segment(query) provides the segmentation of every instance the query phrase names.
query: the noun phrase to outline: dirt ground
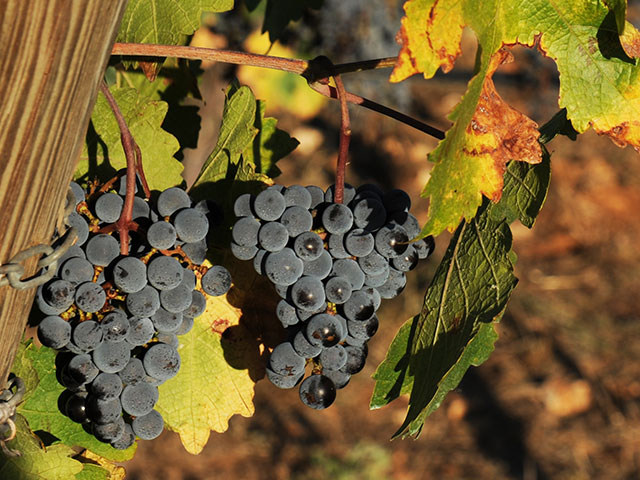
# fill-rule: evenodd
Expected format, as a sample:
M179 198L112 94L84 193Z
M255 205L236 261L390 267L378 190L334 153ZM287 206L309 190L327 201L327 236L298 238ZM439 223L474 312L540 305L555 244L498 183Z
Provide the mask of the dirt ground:
M128 480L262 479L416 480L421 479L640 479L640 319L638 295L640 291L640 158L631 148L619 149L607 139L589 132L573 142L563 138L552 141L552 180L547 202L532 231L514 223L514 248L518 256L516 274L520 281L498 328L500 336L495 352L483 366L469 370L461 384L428 420L418 440L389 440L403 419L408 402L403 398L380 410L369 411L368 404L374 383L370 377L402 322L419 311L423 294L450 237L445 233L438 238L436 257L410 274L409 287L401 297L385 303L380 312L381 328L370 344L368 364L326 411L312 411L301 404L295 391L281 391L264 381L257 383L255 399L256 413L252 418L233 417L225 434L213 434L199 457L185 453L176 434L166 431L157 441L140 443L136 457L126 465ZM416 214L424 221L427 203L418 196L431 170L425 156L437 143L409 127L353 107L352 161L347 179L352 184L371 182L405 189L414 201ZM279 125L301 141L299 149L278 164L284 173L277 182L330 185L337 148L338 106L329 104L315 119L303 122L287 112L269 112L280 119ZM554 66L536 54L516 48L516 65L502 67L496 76L496 87L506 100L542 124L557 110L558 82ZM413 115L446 129L446 115L465 89L474 50L458 64L464 73L452 78L439 75L434 81L410 80Z

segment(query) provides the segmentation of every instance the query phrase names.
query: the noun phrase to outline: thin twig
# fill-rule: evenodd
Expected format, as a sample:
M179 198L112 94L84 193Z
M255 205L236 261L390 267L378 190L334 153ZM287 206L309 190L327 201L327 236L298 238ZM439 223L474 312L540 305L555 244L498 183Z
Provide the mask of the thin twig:
M124 204L120 217L115 224L120 236L120 253L127 256L129 247L129 231L132 220L132 214L135 190L136 172L136 150L137 146L132 136L120 109L118 105L105 82L103 80L100 84L100 88L113 112L119 127L121 134L121 140L125 154L127 166L127 171L126 192Z
M336 171L336 175L334 199L335 203L342 203L344 195L345 172L347 163L349 145L351 136L351 130L346 91L340 75L335 75L334 78L336 84L338 99L340 103L341 113L341 122L339 148Z
M437 139L442 140L445 136L444 132L423 122L392 109L360 96L347 92L346 95L347 102L362 106L397 120L421 131ZM309 86L319 93L327 97L337 99L338 95L336 88L331 86L318 83L314 83Z
M260 67L280 70L301 75L307 79L311 87L319 93L330 98L338 99L336 88L326 85L326 80L332 74L339 74L381 68L389 68L394 66L396 61L395 57L334 65L332 72L313 71L309 68L313 61L308 61L225 50L220 50L198 47L149 44L115 43L112 50L112 55L133 56L150 58L157 57L172 57L199 60L212 60L227 63ZM347 92L347 101L372 110L411 126L438 139L444 139L444 132L423 122L367 99Z

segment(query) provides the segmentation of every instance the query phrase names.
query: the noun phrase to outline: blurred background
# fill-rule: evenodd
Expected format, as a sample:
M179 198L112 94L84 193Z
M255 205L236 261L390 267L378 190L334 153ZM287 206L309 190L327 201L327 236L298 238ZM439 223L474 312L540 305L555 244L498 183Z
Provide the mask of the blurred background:
M333 479L348 480L399 479L640 479L640 276L640 161L632 148L618 149L608 139L587 131L575 142L560 137L547 145L552 153L552 181L547 201L533 229L512 224L519 282L497 331L501 336L490 359L479 368L473 368L426 423L418 440L389 440L404 418L408 400L400 399L377 411L367 409L374 384L371 377L401 323L420 311L423 295L451 236L447 232L437 238L437 253L411 273L405 294L382 305L379 332L370 342L367 365L338 396L334 405L325 411L312 411L300 403L296 390L280 391L264 380L257 383L253 418L232 417L227 433L213 434L199 457L184 452L177 435L169 431L153 442L141 442L134 460L126 464L127 479ZM300 141L298 149L277 164L282 171L277 183L327 186L333 182L340 120L338 102L326 101L295 76L252 68L203 64L200 110L202 121L198 148L185 151L186 176L196 170L215 144L225 86L233 75L252 87L257 97L267 101L267 115L278 118L278 125ZM207 17L208 26L194 35L191 44L302 58L325 54L336 63L398 55L395 40L402 15L401 2L389 0L348 1L325 0L322 9L307 11L300 21L290 25L281 41L271 46L267 35L259 34L264 11L237 8L233 13ZM354 185L370 182L407 191L414 202L413 212L424 223L428 204L419 194L429 178L431 166L426 157L437 141L405 125L353 105L350 109L353 133L347 181ZM399 84L388 84L389 70L344 75L346 89L445 129L450 125L446 116L460 99L472 74L476 45L473 33L465 30L462 55L452 72L427 81L416 76ZM554 63L535 50L514 47L515 63L501 66L493 79L504 100L542 125L557 111L558 74ZM629 21L640 26L639 1L629 1Z

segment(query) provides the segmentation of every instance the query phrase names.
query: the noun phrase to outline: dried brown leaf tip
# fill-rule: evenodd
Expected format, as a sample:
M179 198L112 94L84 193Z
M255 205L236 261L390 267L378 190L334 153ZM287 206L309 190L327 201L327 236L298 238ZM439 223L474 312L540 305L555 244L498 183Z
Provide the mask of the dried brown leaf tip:
M525 115L508 105L500 96L496 90L492 77L499 65L513 60L512 55L506 49L502 49L497 52L492 57L475 112L467 128L467 134L471 135L482 136L490 135L494 137L493 141L481 139L476 142L472 142L473 149L465 153L472 155L489 155L493 158L496 171L502 176L506 168L507 161L515 160L534 164L540 162L542 157L542 151L538 140L539 136L538 125ZM498 201L501 196L501 188L493 194L493 200Z

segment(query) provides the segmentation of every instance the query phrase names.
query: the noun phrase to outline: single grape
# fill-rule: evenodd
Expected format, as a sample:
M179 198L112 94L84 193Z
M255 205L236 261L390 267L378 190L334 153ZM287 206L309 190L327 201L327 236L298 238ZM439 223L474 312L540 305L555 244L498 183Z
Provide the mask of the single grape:
M73 257L66 260L61 266L58 275L64 280L68 281L74 287L82 283L92 280L94 275L94 267L89 261L84 258L78 257Z
M351 295L352 291L351 283L349 281L346 277L335 276L326 281L325 285L326 297L327 301L332 303L341 304L347 301Z
M172 187L160 193L157 200L156 205L159 213L162 217L166 217L170 216L177 211L183 208L187 208L191 206L191 201L187 193L179 187Z
M42 293L42 297L46 304L59 311L58 314L69 308L74 303L75 288L70 282L60 279L53 279L43 285Z
M180 343L175 333L163 332L158 332L157 337L158 342L164 343L171 346L177 350Z
M179 314L190 306L192 299L191 290L187 285L181 284L170 290L164 290L160 291L160 298L161 306L167 311L175 314Z
M295 239L293 249L297 256L302 260L306 262L318 259L324 250L323 247L323 240L316 232L307 231L298 235Z
M342 324L340 320L329 314L322 313L312 316L306 326L306 336L308 341L313 345L328 348L334 346L339 342L344 333Z
M168 256L161 255L152 259L147 266L147 276L150 284L158 290L169 290L174 288L180 284L184 276L183 268L180 263L176 258Z
M395 212L409 212L411 205L411 199L407 193L399 189L395 189L388 192L383 195L383 203L387 211L391 214Z
M173 313L168 311L161 307L151 317L156 330L160 332L170 333L176 331L182 322L183 317L182 313Z
M299 393L303 403L313 409L323 409L328 407L334 402L336 395L336 389L334 383L327 377L323 375L311 375L304 380L300 386Z
M38 324L38 338L42 344L50 348L59 349L63 348L71 339L71 325L59 316L47 316Z
M387 213L382 203L373 198L365 198L357 203L353 208L354 224L358 227L370 232L376 231L384 225L386 221Z
M389 222L396 223L402 226L406 231L409 238L412 239L419 235L421 229L418 221L416 217L410 213L402 211L393 213L388 219Z
M331 204L322 212L322 224L326 231L332 234L344 234L350 229L353 224L353 214L347 206L343 204Z
M81 384L90 383L98 375L99 371L88 354L80 354L74 356L69 362L66 368L67 373L71 376L72 379Z
M194 317L184 316L182 321L181 324L175 332L176 335L183 335L189 332L193 328L194 322Z
M347 251L344 244L344 234L332 234L328 236L327 243L328 250L332 257L336 259L349 258L351 255Z
M81 202L85 200L85 196L84 189L76 182L72 181L71 183L70 181L70 188L72 191L74 196L75 206L76 206Z
M85 247L86 257L94 266L106 266L120 254L120 249L119 242L113 236L105 234L97 234L89 239Z
M295 334L292 344L294 349L301 357L306 358L313 358L319 355L322 351L322 347L318 345L314 345L309 342L306 337L302 330L300 330Z
M359 372L364 368L366 360L367 352L365 348L360 348L356 346L348 345L344 348L346 354L346 360L344 365L339 369L344 373L351 375L355 374Z
M334 384L336 389L341 389L345 387L350 382L351 375L343 372L335 370L323 369L323 375L330 379Z
M270 189L268 188L257 195L254 200L253 209L258 217L263 220L270 221L277 220L281 216L285 209L286 203L283 195L275 189Z
M278 222L264 222L260 228L258 234L258 241L261 248L270 252L276 252L281 250L286 246L289 239L289 233L283 224Z
M123 390L123 383L120 377L116 374L103 372L96 377L91 384L91 394L103 400L109 400L119 397Z
M291 295L293 302L298 308L309 311L316 311L325 301L325 293L323 284L319 278L311 276L303 276L295 282L291 288Z
M206 299L203 294L195 290L191 292L192 300L191 305L187 309L182 312L184 317L188 317L192 319L201 315L205 311L206 307ZM177 334L180 335L180 333Z
M129 328L129 321L125 313L121 310L115 310L104 317L100 324L103 334L103 338L108 341L117 343L126 340Z
M78 348L84 352L90 352L99 345L103 337L103 332L100 324L92 320L86 320L79 323L73 328L72 336L73 342Z
M255 245L249 246L242 246L232 242L230 245L231 253L237 258L241 260L252 260L258 251L258 249Z
M344 238L344 245L347 252L352 256L361 257L368 255L373 251L375 243L374 238L372 234L360 228L356 228L347 233Z
M269 368L265 368L266 375L269 381L275 386L282 389L287 389L295 387L300 381L304 376L304 371L296 375L281 375L276 373Z
M267 255L265 263L265 271L266 275L274 284L285 285L291 285L299 279L302 274L303 268L303 262L297 257L292 249L285 248L278 252L271 253Z
M120 259L114 264L112 274L115 285L123 292L128 293L133 293L142 290L147 284L147 266L138 258L128 256Z
M429 236L424 238L413 243L412 245L416 251L420 260L425 259L432 254L435 248L435 242L432 236Z
M123 205L123 198L117 194L108 192L101 195L95 202L94 209L96 215L103 223L115 223L119 218L121 214Z
M81 284L77 287L75 295L75 303L79 309L86 313L93 313L98 311L105 305L106 299L106 294L101 285L89 281Z
M289 376L298 376L299 374L304 372L305 364L305 359L296 353L296 352L290 342L285 342L276 346L270 355L269 364L272 371L280 375Z
M121 436L115 440L110 442L112 447L118 450L125 450L133 445L135 441L135 435L130 424L125 423L124 430Z
M233 242L240 246L247 247L256 246L258 242L258 233L261 225L259 221L252 217L242 217L235 222L232 229L232 238Z
M369 319L374 315L375 310L372 296L361 290L353 292L351 296L343 306L344 314L348 320L358 320L360 321Z
M347 278L351 284L353 290L360 290L364 284L365 279L365 275L357 262L349 258L350 259L339 259L334 261L331 273L333 275Z
M136 417L131 424L134 434L144 440L152 440L158 437L162 432L164 428L164 422L162 417L156 410L152 410L151 412L145 415Z
M145 415L152 411L157 402L159 397L158 388L147 383L142 382L134 385L129 385L125 387L120 398L123 410L130 415L135 416Z
M286 229L290 237L295 237L311 229L313 224L313 218L311 214L307 209L300 206L294 205L286 208L279 221Z
M171 223L161 220L151 224L147 231L147 241L151 247L161 250L172 249L176 242L177 236L175 227Z
M325 250L321 250L320 256L312 261L303 261L303 275L308 276L313 276L322 279L326 278L330 274L333 265L331 256L329 252Z
M323 367L332 370L338 370L344 366L347 362L347 351L342 345L338 344L332 347L323 349L319 356L319 359Z
M279 302L276 308L276 315L282 324L285 328L291 325L298 323L298 318L296 314L296 308L290 304L284 299L279 301Z
M363 272L367 275L375 275L383 273L386 270L388 270L389 264L387 259L386 259L376 251L372 251L371 253L365 256L358 258L357 262Z
M175 376L179 370L181 362L180 357L176 349L169 345L162 343L157 343L150 347L145 353L143 359L143 364L148 375L159 380L167 380Z
M84 245L88 238L89 234L89 226L85 218L81 215L76 212L72 212L69 216L66 217L65 222L69 228L73 227L76 228L76 231L78 238L75 244L77 247Z
M203 240L206 236L209 228L209 224L206 216L201 212L193 208L185 208L177 213L173 221L177 235L182 241L191 243Z
M203 239L197 242L186 243L181 246L182 250L189 258L192 262L198 264L202 264L206 258L207 246L206 239Z
M365 285L369 287L379 287L383 285L387 281L389 274L390 269L387 264L387 268L382 272L378 274L372 275L365 275Z
M399 271L394 268L389 268L389 276L386 282L382 286L376 287L381 297L385 299L395 298L397 296L403 291L406 285L406 275L402 272Z
M283 194L285 201L286 207L295 206L299 206L305 209L309 209L311 205L312 199L311 193L306 188L299 185L294 185L287 187Z
M395 269L403 272L407 272L415 268L419 260L417 252L413 245L408 245L407 250L399 256L392 259L392 265Z
M146 375L142 361L138 358L132 357L124 368L117 373L121 380L124 385L133 385L137 384L141 382L145 379Z
M126 342L121 342L117 343L104 341L95 348L92 353L93 362L102 372L111 373L117 373L123 369L129 362L131 355L131 346Z
M122 412L121 404L119 398L104 400L90 394L87 398L87 416L93 421L99 424L105 424L114 422L121 418Z
M368 340L374 336L378 329L379 323L377 316L375 314L369 318L363 321L353 320L347 320L347 326L349 335L356 338L364 340Z
M251 196L249 193L245 193L236 198L234 205L234 213L236 217L248 217L253 215L251 204Z
M259 249L257 253L253 259L253 264L255 271L260 275L265 275L264 269L264 265L266 260L267 250Z
M218 296L226 294L231 286L232 280L231 275L225 267L218 265L216 265L209 268L202 278L201 281L202 288L207 295Z
M128 294L126 300L126 305L129 312L133 315L139 317L147 317L154 314L160 306L160 300L158 290L149 285L148 285L138 292Z
M304 188L310 193L311 197L311 201L309 209L313 209L324 202L324 191L319 187L311 185Z
M375 233L375 248L381 255L387 258L393 258L399 256L407 250L409 238L405 230L402 226L391 223L384 226Z
M65 404L65 414L73 421L77 423L86 423L90 421L87 417L87 411L86 404L87 392L80 392L76 393L68 398Z
M144 317L143 318L135 317L130 320L130 327L127 336L127 342L132 345L137 346L145 345L147 343L152 339L155 332L155 328L150 318Z
M148 203L142 198L136 196L134 198L132 212L132 219L134 220L148 218L150 217L150 208Z

